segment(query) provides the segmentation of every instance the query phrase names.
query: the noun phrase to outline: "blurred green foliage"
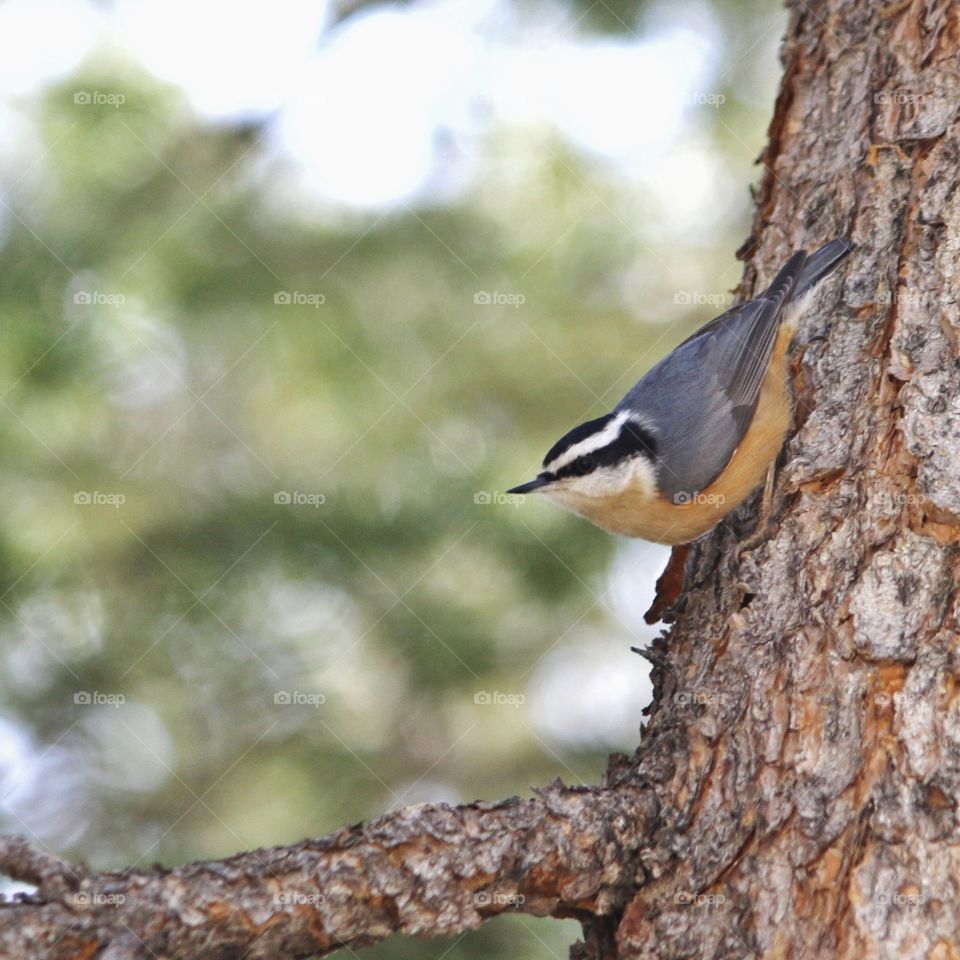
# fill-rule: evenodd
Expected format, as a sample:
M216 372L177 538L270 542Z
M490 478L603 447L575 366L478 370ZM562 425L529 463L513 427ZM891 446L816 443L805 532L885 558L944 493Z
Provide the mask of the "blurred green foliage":
M40 100L35 117L42 156L6 186L0 269L0 609L2 617L0 828L25 833L99 867L205 858L315 835L410 801L498 798L553 779L596 781L610 748L629 749L635 741L576 744L549 738L528 707L475 703L478 692L525 695L544 655L556 646L607 635L623 650L618 669L643 682L644 664L627 651L633 633L607 604L604 577L618 543L589 525L532 499L519 506L475 502L528 478L549 445L571 425L606 411L647 367L714 310L677 307L660 323L682 277L694 289L732 288L740 275L731 254L746 233L751 158L760 148L772 87L758 102L749 48L725 75L725 112L701 113L701 142L740 186L728 213L680 243L664 198L544 134L500 129L476 149L480 177L458 199L372 214L301 205L289 200L289 169L265 149L266 128L203 125L178 93L122 62L91 64ZM368 954L383 957L559 956L578 928L520 917L494 923L454 944L389 941ZM774 6L716 5L730 38ZM125 90L125 106L75 109L77 87ZM588 31L596 15L634 23L637 3L589 5ZM484 290L523 295L521 306L475 303Z

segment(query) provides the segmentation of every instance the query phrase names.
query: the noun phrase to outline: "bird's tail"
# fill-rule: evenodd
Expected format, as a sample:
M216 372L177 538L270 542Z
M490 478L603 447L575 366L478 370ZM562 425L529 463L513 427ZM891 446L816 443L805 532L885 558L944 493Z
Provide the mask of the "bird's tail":
M830 241L810 255L805 261L792 293L792 300L798 300L835 269L850 253L854 249L852 244L846 238L837 238Z

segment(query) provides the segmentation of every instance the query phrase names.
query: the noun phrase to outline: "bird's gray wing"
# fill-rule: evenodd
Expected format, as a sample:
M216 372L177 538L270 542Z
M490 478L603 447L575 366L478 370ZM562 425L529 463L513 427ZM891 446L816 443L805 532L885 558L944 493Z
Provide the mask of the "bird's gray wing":
M638 411L656 439L657 479L662 495L678 501L705 488L723 471L751 423L776 338L785 305L789 301L806 256L801 252L791 257L762 296L734 307L704 326L648 372L623 399L617 408Z

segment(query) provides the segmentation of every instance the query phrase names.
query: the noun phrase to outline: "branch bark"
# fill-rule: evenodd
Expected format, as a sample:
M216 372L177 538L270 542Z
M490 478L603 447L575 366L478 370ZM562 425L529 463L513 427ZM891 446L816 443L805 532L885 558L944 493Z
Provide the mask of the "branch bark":
M236 957L301 957L368 943L394 932L434 936L467 930L507 908L582 919L586 938L573 952L581 960L608 958L887 957L951 960L960 955L960 915L955 908L960 870L960 674L958 558L960 539L960 190L957 185L960 162L960 5L940 0L797 2L783 51L785 71L765 153L742 295L757 289L793 250L846 234L859 248L802 321L795 353L796 431L781 457L775 511L763 540L743 546L756 521L751 503L690 549L682 609L671 632L655 644L655 700L642 745L632 758L613 757L604 786L578 791L555 784L530 801L410 808L315 841L175 869L74 876L15 844L0 851L0 868L41 884L36 895L0 908L0 951L14 957Z
M397 932L417 936L451 935L471 930L488 918L513 909L540 916L585 918L610 915L624 905L643 866L631 854L654 829L658 815L651 797L638 789L571 789L556 783L530 799L452 807L440 804L409 807L314 841L245 853L223 861L192 864L178 868L89 875L34 849L17 837L0 838L0 872L39 885L36 893L0 907L0 956L65 960L103 955L114 960L161 956L173 958L296 958L322 955L343 946L358 948Z

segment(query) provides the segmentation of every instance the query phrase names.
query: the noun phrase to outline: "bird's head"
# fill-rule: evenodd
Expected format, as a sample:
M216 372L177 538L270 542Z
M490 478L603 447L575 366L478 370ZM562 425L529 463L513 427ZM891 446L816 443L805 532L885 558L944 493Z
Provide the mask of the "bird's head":
M548 451L537 477L506 492L519 494L537 492L543 493L562 506L581 512L584 501L596 500L618 495L637 483L652 494L655 482L654 467L656 448L654 437L636 418L623 411L615 411L596 419L588 421L570 430Z

